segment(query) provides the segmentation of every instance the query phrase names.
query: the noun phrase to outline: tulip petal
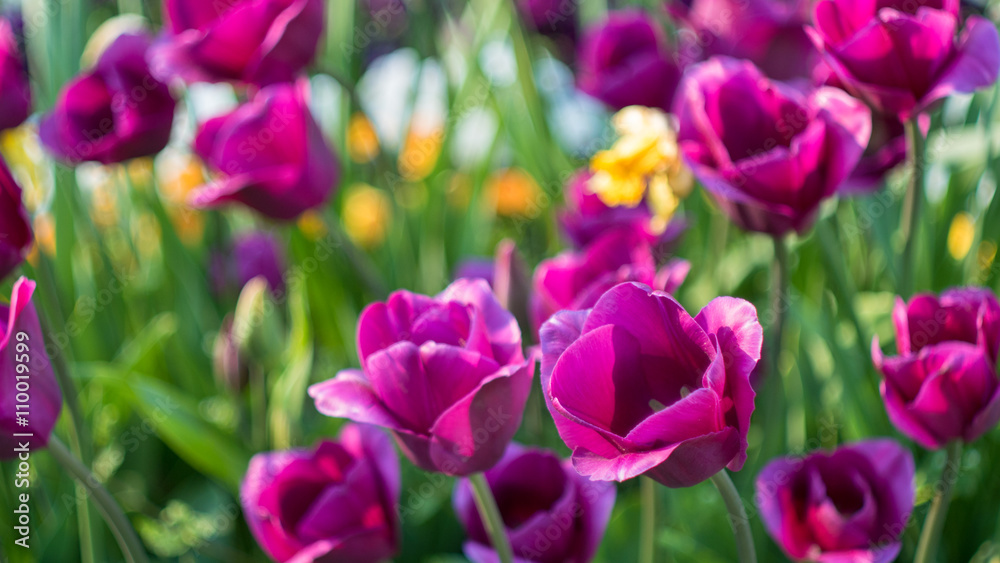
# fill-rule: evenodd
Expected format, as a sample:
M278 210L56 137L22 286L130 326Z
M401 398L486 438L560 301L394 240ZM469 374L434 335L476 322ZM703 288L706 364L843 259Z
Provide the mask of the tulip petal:
M431 429L432 438L430 456L440 471L450 475L465 475L490 468L501 458L505 449L520 425L526 400L530 390L535 368L534 358L530 358L524 364L503 366L498 372L483 382L480 387L442 413Z
M327 416L338 418L346 418L357 422L377 425L392 429L398 429L403 427L402 423L391 414L376 394L363 371L350 369L339 372L335 378L312 385L308 391L310 397L314 399L318 411Z
M954 92L967 93L996 83L1000 69L1000 37L994 24L985 18L978 16L970 16L966 21L965 27L958 41L957 53L950 66L938 80L934 87L920 100L921 108L926 107L936 100L947 96Z

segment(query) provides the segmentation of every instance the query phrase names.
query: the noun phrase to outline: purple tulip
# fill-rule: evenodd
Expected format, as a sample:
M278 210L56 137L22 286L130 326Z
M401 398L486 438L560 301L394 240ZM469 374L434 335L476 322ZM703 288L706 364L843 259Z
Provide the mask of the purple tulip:
M284 277L286 260L282 249L275 237L265 232L251 231L240 235L234 238L230 252L224 256L217 256L212 265L216 288L221 289L234 286L238 289L243 287L251 280L257 277L265 278L273 294L280 295L284 293L285 287Z
M766 529L790 559L814 561L820 563L891 563L902 549L900 539L914 506L914 461L911 453L891 439L874 439L841 446L833 452L815 452L803 458L780 458L769 463L758 476L756 498Z
M563 0L517 0L517 7L520 15L527 27L539 33L554 37L566 37L571 40L575 38L577 33L577 22L576 13L579 7L576 3Z
M314 58L324 28L325 10L323 0L165 0L164 5L164 18L167 22L166 34L152 50L151 59L154 70L163 80L175 75L188 82L220 82L229 81L254 84L260 86L292 81Z
M616 491L612 483L589 480L576 472L569 461L563 461L547 450L525 448L511 443L501 462L484 474L500 510L516 561L522 563L530 561L572 563L588 563L593 557L602 539L615 503ZM470 537L464 546L465 555L474 563L495 563L499 561L475 505L470 483L463 479L456 486L453 498L454 511Z
M734 471L741 469L747 457L747 433L756 395L749 381L760 360L763 332L753 305L741 299L719 296L693 318L670 296L637 283L622 283L604 294L590 310L560 312L546 322L541 331L543 393L562 440L572 449L575 469L594 480L625 480L644 474L669 487L684 487L699 483L726 467Z
M154 155L163 149L169 141L175 112L175 102L168 87L150 75L145 56L152 40L143 33L126 33L114 40L101 55L95 67L77 77L62 90L52 112L43 118L40 127L40 139L56 157L72 165L87 160L105 164L118 163L134 158Z
M890 419L899 430L928 449L938 449L957 438L970 443L1000 423L1000 381L996 369L1000 339L1000 304L989 290L975 288L949 289L938 298L929 294L916 295L908 305L898 300L893 314L899 356L886 358L882 354L877 336L872 345L873 361L883 376L881 391Z
M679 34L681 58L689 64L717 55L723 55L750 60L763 70L766 75L776 80L811 79L820 57L803 28L809 17L808 8L809 2L794 0L788 2L777 0L693 0L687 6L683 3L672 3L669 8L682 25Z
M859 2L855 0L820 0L815 6L815 27L807 28L809 35L839 79L856 95L883 113L897 115L903 121L928 109L932 103L954 93L967 93L994 83L1000 71L1000 38L993 23L980 15L968 17L963 31L955 37L961 26L958 0L932 0L917 2Z
M400 466L391 441L380 430L362 425L346 425L340 431L339 442L323 441L313 450L293 450L258 454L251 461L241 487L241 499L245 516L252 533L269 556L280 562L309 563L314 562L377 563L389 559L399 551L400 531L396 508L401 492Z
M658 245L668 245L679 237L686 227L685 221L675 218L660 232L652 226L653 215L645 202L635 207L622 206L610 207L603 203L598 195L590 191L587 184L592 176L591 172L585 170L575 173L566 185L564 192L567 207L560 213L559 220L563 230L577 248L584 248L604 233L622 228L629 228L639 233L650 242Z
M210 167L221 173L221 177L195 191L191 198L192 205L199 207L213 207L232 202L238 202L276 220L292 220L307 210L321 206L328 199L339 179L339 165L335 154L326 141L307 104L307 82L296 84L278 84L264 88L252 100L226 115L214 118L203 124L195 140L195 150Z
M822 201L832 196L854 168L868 143L871 130L871 115L866 106L840 89L824 87L804 92L782 83L769 80L751 63L726 57L717 57L689 68L679 90L675 111L679 120L679 145L688 165L734 222L745 229L780 236L794 230L801 233L812 225Z
M885 175L905 161L907 156L907 143L904 125L896 116L888 116L873 112L873 127L870 141L858 164L839 190L840 194L869 193L884 185Z
M46 344L35 308L31 300L36 286L35 282L22 277L14 285L9 305L0 305L0 318L6 319L0 337L0 383L4 390L0 395L0 459L11 459L17 457L19 447L27 442L30 451L44 447L48 442L62 408L62 395L46 351Z
M459 279L434 298L398 290L385 302L373 303L362 312L358 326L358 353L363 370L345 370L329 381L312 386L309 391L319 411L327 416L348 418L358 422L376 424L392 430L405 454L419 467L452 475L466 475L491 468L500 458L519 426L534 373L535 357L525 360L521 347L521 333L513 316L502 308L484 280Z
M32 232L30 222L22 201L22 194L21 190L4 161L0 157L0 278L5 277L21 264L32 243Z
M520 324L526 325L528 317L528 302L530 291L530 282L527 269L514 241L510 239L503 239L496 247L494 258L490 260L473 258L461 262L456 269L455 279L466 278L479 278L485 280L493 290L499 303L513 314Z
M12 18L0 17L0 131L18 126L28 118L31 112L31 93L25 55L22 51L19 42L20 22Z
M666 39L655 21L645 13L637 10L625 10L610 14L606 21L587 30L579 47L578 85L581 90L615 109L619 109L632 105L638 105L670 110L681 71L668 48Z
M634 281L647 285L657 290L672 293L681 285L690 269L690 262L678 259L672 260L658 271L653 247L632 229L621 229L607 232L581 251L566 251L553 258L541 262L535 271L530 312L536 333L543 323L559 310L577 310L591 308L605 292L620 283Z

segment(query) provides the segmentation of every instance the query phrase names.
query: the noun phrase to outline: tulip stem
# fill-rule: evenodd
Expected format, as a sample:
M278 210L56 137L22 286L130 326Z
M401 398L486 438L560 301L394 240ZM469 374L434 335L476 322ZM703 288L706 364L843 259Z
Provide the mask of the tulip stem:
M778 366L782 345L783 332L788 305L789 279L788 251L785 240L779 237L774 237L774 260L772 274L771 301L771 311L772 319L770 348L769 353L770 371L774 377L780 377L780 371Z
M935 493L930 510L925 520L918 545L914 563L934 563L937 559L937 552L947 513L953 492L953 486L958 480L961 468L962 444L961 440L953 440L947 447L947 458L939 480L935 486Z
M640 504L641 512L639 556L639 563L653 563L655 559L655 554L656 486L656 482L647 477L640 477Z
M915 117L906 122L907 151L912 173L910 183L903 204L903 215L901 219L901 228L905 239L899 287L901 295L905 298L910 297L914 289L916 238L919 216L924 196L925 140L922 131Z
M67 447L53 434L48 441L48 451L64 469L85 488L118 542L126 561L130 563L147 563L148 559L143 545L136 534L131 524L120 507L111 495L81 461L71 454Z
M756 563L757 560L752 533L743 502L727 471L723 469L710 478L720 493L726 506L735 537L739 563Z
M512 550L507 536L506 529L494 497L486 478L482 473L475 473L468 477L472 489L475 502L486 530L491 539L492 546L497 553L501 563L512 563L513 559Z

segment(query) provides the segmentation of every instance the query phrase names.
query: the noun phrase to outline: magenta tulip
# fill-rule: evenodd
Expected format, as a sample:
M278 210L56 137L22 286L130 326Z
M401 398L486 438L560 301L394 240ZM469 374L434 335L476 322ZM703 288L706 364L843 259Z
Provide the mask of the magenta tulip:
M252 100L226 115L211 119L202 125L195 141L195 151L222 176L192 193L191 202L196 207L213 207L234 202L241 203L273 219L291 221L307 210L321 206L327 201L339 179L339 165L336 156L326 141L307 104L307 83L279 84L262 89Z
M578 85L581 90L615 109L633 105L647 106L669 111L682 72L668 48L667 41L655 20L637 9L611 13L606 20L586 31L578 50Z
M21 48L19 39L21 23L18 17L0 17L0 131L18 126L30 116L32 104L26 57Z
M854 168L868 143L871 131L871 115L866 106L840 89L824 87L804 92L782 83L769 80L752 63L725 57L717 57L690 67L679 90L675 111L679 120L679 144L686 161L696 176L735 223L745 229L780 236L792 231L804 232L812 225L822 202L835 193Z
M500 458L520 424L534 372L535 358L525 358L521 348L521 333L513 316L502 308L484 280L459 279L434 298L399 290L386 301L372 304L362 312L358 326L358 353L363 370L343 370L334 379L312 386L309 392L322 414L390 428L407 456L419 467L452 475L466 475L491 468Z
M377 429L360 425L346 425L341 431L338 442L323 441L313 450L292 450L259 454L252 459L241 487L241 499L245 516L252 533L266 553L278 562L310 563L314 562L377 563L387 560L399 551L400 531L396 508L401 492L400 468L391 440Z
M645 201L634 207L622 206L611 207L603 203L598 195L590 190L586 185L593 175L589 171L583 170L573 175L564 187L565 208L560 212L559 220L563 230L574 246L582 249L607 231L625 228L634 230L659 248L667 246L681 235L686 227L683 219L675 218L663 229L655 229L653 221L654 217Z
M166 146L170 138L176 104L168 87L150 74L145 57L152 40L143 33L126 33L114 40L101 55L95 67L77 77L62 90L52 112L42 119L40 126L40 139L55 156L69 164L76 164L82 161L94 161L106 164L116 163L135 158L155 155Z
M760 360L763 332L753 305L741 299L721 297L711 301L694 319L669 295L634 282L618 285L603 295L591 310L558 312L541 329L543 393L562 440L572 449L575 469L594 480L625 480L644 474L669 487L684 487L699 483L727 467L734 471L741 469L747 457L747 433L756 395L749 381Z
M616 491L612 483L590 480L576 472L569 461L563 461L551 452L511 444L501 461L484 475L498 505L516 562L587 563L593 558L602 539L615 503ZM495 563L499 560L476 508L470 483L463 479L457 484L453 497L454 510L469 537L464 546L465 554L472 563Z
M62 395L46 350L46 343L32 299L36 283L22 277L14 285L9 305L0 305L0 328L0 383L4 390L0 395L0 459L15 459L21 450L34 451L47 445L53 429L59 417L62 405Z
M643 235L632 229L626 228L607 232L581 251L566 251L553 258L541 262L535 271L530 312L536 333L543 323L559 310L577 310L591 308L605 292L620 283L631 281L639 282L661 291L672 293L681 285L690 269L690 262L675 258L658 270L654 249L645 239Z
M811 79L820 57L803 28L809 17L809 2L798 0L787 1L775 0L693 0L686 5L682 2L671 3L670 8L680 24L679 39L682 60L690 64L717 55L723 55L750 60L763 70L766 75L776 80Z
M883 376L881 391L890 419L899 430L928 449L937 449L956 439L973 442L1000 422L1000 381L996 370L998 350L1000 346L1000 304L989 290L974 288L946 290L940 298L927 294L915 296L908 305L898 300L893 316L899 356L884 358L876 336L872 346L873 361Z
M839 79L854 94L882 112L897 116L904 121L928 108L936 101L955 93L967 93L994 83L1000 71L1000 40L995 25L984 17L970 16L962 30L958 0L932 0L917 2L892 1L820 0L815 6L815 27L807 28L809 35Z
M32 243L32 232L30 222L22 201L22 194L21 190L4 161L0 157L0 278L5 277L21 264Z
M887 116L883 114L873 113L873 127L870 141L858 164L839 190L840 194L863 193L871 192L884 185L884 179L887 174L906 160L907 154L907 144L904 125L896 116Z
M815 452L803 458L780 458L769 463L758 476L756 498L766 529L791 560L824 563L891 563L901 550L901 537L914 506L915 493L913 456L908 451L891 439L874 439L841 446L833 452Z
M314 58L324 28L325 10L323 0L165 0L164 17L167 23L165 36L157 44L151 54L153 69L163 80L175 75L189 82L216 82L231 81L265 86L276 83L293 81Z

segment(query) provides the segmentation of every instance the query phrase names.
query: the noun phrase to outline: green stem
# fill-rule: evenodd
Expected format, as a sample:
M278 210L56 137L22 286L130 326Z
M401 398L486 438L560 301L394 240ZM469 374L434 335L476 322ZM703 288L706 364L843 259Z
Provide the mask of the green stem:
M789 280L788 253L786 243L782 238L774 237L774 261L772 269L771 304L772 323L769 356L771 374L775 377L780 377L779 360L782 347L783 330L788 306Z
M87 463L91 457L91 444L80 438L86 433L82 409L79 403L79 392L71 376L65 356L65 349L57 342L50 340L50 361L62 392L64 401L70 414L67 430L72 451L75 456ZM85 563L96 561L95 550L96 543L90 510L82 494L82 486L78 484L76 497L78 528L80 539L81 557ZM52 329L47 314L38 314L42 332L48 339L56 334ZM58 311L59 306L58 301L53 301L49 309Z
M513 559L512 551L503 521L489 485L483 473L475 473L468 477L472 490L475 502L486 530L491 539L491 544L497 553L501 563L512 563Z
M656 513L655 509L656 503L656 483L649 477L640 477L640 503L641 511L639 555L638 563L653 563L655 559L655 537Z
M945 521L948 508L953 492L953 486L958 480L961 468L962 440L954 440L947 447L947 458L940 479L935 488L935 495L930 510L924 523L918 545L914 563L934 563Z
M902 259L901 276L899 286L901 294L907 299L912 294L915 284L915 263L916 243L919 217L924 197L925 139L915 117L905 123L908 155L912 173L909 186L905 197L901 225L905 243Z
M147 563L148 559L144 548L136 534L131 524L118 504L110 494L82 462L70 453L66 446L53 434L48 441L48 450L60 465L78 482L83 485L115 537L128 563Z
M756 554L751 530L742 500L727 472L725 468L710 478L720 493L726 506L735 537L739 563L757 563Z

